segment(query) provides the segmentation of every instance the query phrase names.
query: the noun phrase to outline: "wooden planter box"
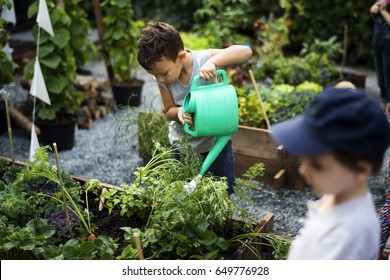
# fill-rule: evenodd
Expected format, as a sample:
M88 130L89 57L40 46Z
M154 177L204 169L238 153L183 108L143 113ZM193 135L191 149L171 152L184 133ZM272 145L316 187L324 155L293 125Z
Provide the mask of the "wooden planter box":
M265 164L265 175L256 179L277 189L285 188L290 189L304 190L304 179L299 175L298 170L300 162L299 158L290 155L280 148L278 146L271 138L268 130L244 126L240 125L238 131L232 138L233 151L235 156L235 174L239 179L253 164L261 162Z

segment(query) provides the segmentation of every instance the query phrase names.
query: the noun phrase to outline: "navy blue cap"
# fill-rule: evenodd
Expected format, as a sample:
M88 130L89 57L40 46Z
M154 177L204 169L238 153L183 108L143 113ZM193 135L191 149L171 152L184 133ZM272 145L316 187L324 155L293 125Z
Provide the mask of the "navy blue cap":
M383 157L383 155L390 143L390 125L385 115L379 106L369 97L364 93L348 88L336 88L332 87L326 89L314 98L302 115L271 126L271 136L277 143L283 145L284 149L290 153L296 155L314 155L329 152L340 151L363 158L372 159Z

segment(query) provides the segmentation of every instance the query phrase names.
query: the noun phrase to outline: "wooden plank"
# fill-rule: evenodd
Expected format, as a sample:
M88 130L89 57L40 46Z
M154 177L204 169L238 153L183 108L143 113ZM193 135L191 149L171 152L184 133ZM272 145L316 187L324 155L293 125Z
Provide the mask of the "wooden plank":
M270 212L268 212L265 216L258 224L255 228L253 232L256 233L266 233L271 232L273 231L274 219L274 213Z
M238 129L237 133L232 136L232 143L234 152L239 154L262 158L277 160L285 160L283 161L299 164L299 160L298 158L287 153L283 153L283 155L281 158L281 154L277 152L279 145L274 142L270 135L268 130L244 126L240 125Z
M10 116L15 123L27 133L27 135L31 135L32 125L32 123L30 119L29 119L21 112L16 108L14 107L10 107L9 114L10 112ZM40 129L35 123L34 125L37 136L41 135L40 134Z
M286 179L287 174L285 169L281 169L274 177L274 184L275 188L281 189L285 185Z
M238 178L245 178L241 176L252 166L257 163L261 162L265 164L265 176L255 178L256 181L263 182L268 185L273 187L274 189L278 189L278 186L275 186L274 178L277 173L283 168L286 172L285 182L282 188L289 189L303 190L304 186L304 180L300 175L298 171L299 165L290 163L277 160L256 157L234 153L235 159L235 176Z
M262 259L273 260L274 258L272 252L273 248L269 246L260 244L261 243L267 243L264 239L257 240L258 244L250 244L253 240L252 238L248 238L245 242L251 245L260 255ZM270 233L273 231L274 221L274 215L272 212L268 212L265 216L256 226L253 231L253 233ZM239 247L232 256L231 259L240 260L255 260L259 258L251 251L244 244L239 246Z
M284 150L283 147L275 143L271 137L268 130L244 126L240 125L236 134L232 136L232 144L235 157L235 176L239 178L253 165L261 162L265 164L265 176L254 179L274 187L276 189L285 188L302 190L304 186L304 182L298 171L300 160L298 157L291 155ZM282 178L275 180L275 176L281 169L285 170Z
M110 189L114 188L120 191L122 191L124 190L120 187L113 185L105 183L99 182L99 184L102 188ZM71 178L77 181L82 184L85 184L89 179L85 178L75 175L69 174ZM15 160L15 164L26 167L28 166L28 163L23 161ZM11 158L0 156L0 159L6 160L10 162L12 162Z

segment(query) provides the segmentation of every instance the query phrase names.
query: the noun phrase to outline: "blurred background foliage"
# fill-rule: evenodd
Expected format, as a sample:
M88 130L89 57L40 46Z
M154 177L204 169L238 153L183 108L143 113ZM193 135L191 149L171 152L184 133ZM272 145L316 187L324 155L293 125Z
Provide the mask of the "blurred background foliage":
M255 31L252 24L261 17L269 17L270 13L276 18L282 17L291 22L289 37L289 42L285 47L285 51L299 52L304 44L316 40L326 41L335 35L342 44L344 37L345 25L348 29L348 44L346 61L347 65L355 65L372 66L372 52L371 41L373 24L369 12L370 2L347 0L325 0L321 1L303 0L209 0L134 0L134 4L137 16L145 21L152 20L166 21L183 31L195 31L205 36L212 35L221 40L218 44L225 45L229 43L237 43L237 35L255 36ZM341 64L341 54L338 58Z
M304 43L309 44L316 40L327 41L335 35L338 43L343 43L346 26L348 31L346 64L373 67L371 40L373 24L369 11L371 2L347 0L325 0L321 1L303 0L179 0L132 0L136 19L147 21L152 20L169 22L182 32L195 32L197 36L205 36L213 44L209 47L220 47L235 43L243 43L247 42L256 43L256 28L253 24L262 18L267 18L271 15L276 18L282 18L289 23L288 43L283 46L284 53L300 53ZM92 1L81 1L80 5L85 11L90 23L94 27L95 23L92 5ZM26 0L14 0L20 22L24 21L21 9L26 5ZM340 52L336 58L340 64L342 58Z

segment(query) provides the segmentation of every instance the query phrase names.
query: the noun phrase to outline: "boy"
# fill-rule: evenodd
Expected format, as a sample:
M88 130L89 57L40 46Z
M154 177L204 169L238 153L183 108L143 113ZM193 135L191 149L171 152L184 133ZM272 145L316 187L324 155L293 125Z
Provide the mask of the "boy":
M390 131L389 124L381 108L365 94L349 88L333 88L327 89L318 95L309 105L303 115L271 126L272 136L275 141L283 146L286 151L302 157L299 171L320 199L308 202L308 213L302 229L293 241L289 252L288 259L378 259L379 247L379 233L380 229L377 212L368 189L368 178L380 171L384 155L390 140Z
M166 115L171 122L169 128L169 139L172 146L184 135L189 138L189 141L193 149L205 156L209 152L215 141L215 137L191 137L184 132L183 126L186 121L191 127L193 119L191 114L183 114L182 107L185 95L189 92L192 79L198 74L202 80L209 80L216 77L216 68L224 65L241 63L249 58L252 54L251 49L246 46L236 45L223 49L213 49L197 51L193 51L185 49L179 33L176 29L167 23L159 22L149 22L142 32L139 40L138 49L138 61L143 68L149 73L154 76L159 88ZM228 182L228 194L232 193L235 180L234 173L234 158L230 140L220 154L208 170L217 176L226 177Z

